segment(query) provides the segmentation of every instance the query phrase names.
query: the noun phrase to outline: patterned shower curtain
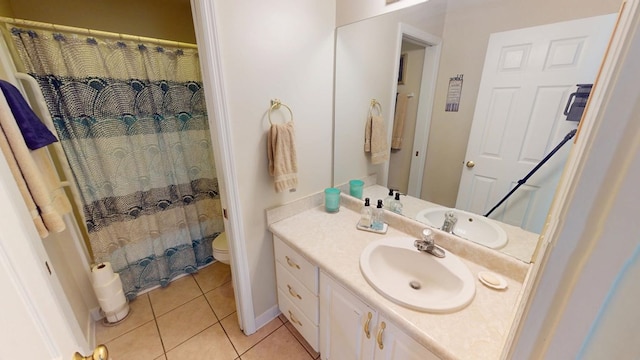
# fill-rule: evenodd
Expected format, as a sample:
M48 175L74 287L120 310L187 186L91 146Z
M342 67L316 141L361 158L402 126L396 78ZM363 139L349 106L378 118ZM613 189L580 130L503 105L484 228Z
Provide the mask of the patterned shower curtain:
M90 242L96 262L110 261L122 279L126 296L133 300L139 291L158 285L166 286L171 279L181 274L194 272L201 266L213 261L211 242L223 229L219 197L197 51L91 37L74 34L10 27L15 46L27 72L37 80L44 95L58 135L79 189Z

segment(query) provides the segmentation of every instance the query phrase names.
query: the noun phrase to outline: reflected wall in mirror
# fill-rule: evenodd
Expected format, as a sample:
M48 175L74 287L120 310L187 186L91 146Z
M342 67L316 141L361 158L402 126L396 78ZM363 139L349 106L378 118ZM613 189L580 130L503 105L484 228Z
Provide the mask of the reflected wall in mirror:
M614 13L618 11L620 0L562 0L554 2L496 0L489 3L472 0L431 0L426 3L337 28L336 44L334 184L341 184L353 178L362 178L370 174L377 174L376 183L383 187L388 185L414 196L403 198L406 216L415 217L406 211L407 203L422 200L422 206L439 205L455 208L462 175L476 107L476 100L482 97L479 92L490 34ZM373 166L362 149L362 139L370 100L374 98L381 103L387 124L388 138L391 139L397 93L413 93L414 97L408 101L407 114L412 106L417 114L415 127L406 121L403 149L411 155L411 161L398 164L394 163L395 151L391 154L392 162ZM426 50L419 90L407 90L397 83L399 57L403 47L417 44ZM464 82L459 112L444 112L449 77L464 73ZM478 213L488 210L521 178L537 163L533 161L531 167L509 180L506 188L489 200L482 201L482 210L469 206ZM573 124L565 124L550 130L553 135L536 141L545 143L545 149L551 150ZM480 141L488 139L487 135L493 135L493 141L505 141L507 134L485 133L480 129ZM426 34L427 40L402 35L404 25L420 34ZM577 84L565 84L559 98L566 100ZM553 195L552 190L541 213L536 216L544 219ZM540 231L543 222L537 221L531 228L531 236ZM552 176L556 182L564 164L554 164L557 169ZM592 55L589 60L598 64L602 55ZM560 151L565 158L570 148L570 142ZM502 114L506 127L508 119L508 106ZM611 30L601 29L601 35L608 39ZM529 261L531 255L519 254L520 260ZM545 94L533 92L528 98L534 98ZM557 113L563 110L544 108L548 112ZM505 222L510 216L498 213ZM424 82L431 75L431 81Z

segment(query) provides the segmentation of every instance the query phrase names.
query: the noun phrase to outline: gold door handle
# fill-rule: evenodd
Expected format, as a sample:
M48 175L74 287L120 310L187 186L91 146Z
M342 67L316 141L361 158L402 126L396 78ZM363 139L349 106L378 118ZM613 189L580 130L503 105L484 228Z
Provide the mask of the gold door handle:
M380 325L376 338L379 348L380 349L382 350L384 347L382 339L383 333L386 326L385 322L383 320Z
M108 360L109 356L107 347L102 344L97 346L94 350L92 355L87 356L83 356L79 353L77 352L73 355L72 360Z
M470 160L466 162L466 167L471 168L473 168L475 165L474 161Z
M370 312L368 312L367 319L363 327L367 338L369 339L371 335L370 332L370 322L372 318L372 313Z
M294 262L287 256L285 256L287 262L290 267L294 267L298 269L300 269L300 266Z

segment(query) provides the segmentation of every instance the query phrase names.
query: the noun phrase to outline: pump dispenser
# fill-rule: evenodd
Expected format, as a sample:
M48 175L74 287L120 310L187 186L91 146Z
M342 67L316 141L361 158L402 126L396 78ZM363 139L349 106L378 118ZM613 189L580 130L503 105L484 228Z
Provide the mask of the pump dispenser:
M391 210L391 203L394 199L394 189L389 188L389 192L387 197L385 198L384 203L384 208L390 210Z
M382 200L378 200L377 204L376 209L373 210L373 217L372 228L375 230L379 230L379 231L383 230L384 226L384 217L383 202Z
M400 195L401 195L398 191L397 193L396 191L394 200L391 201L390 206L390 210L395 213L400 214L402 214L403 206L403 205L400 200Z
M360 227L369 228L371 227L372 223L372 216L373 210L370 206L370 199L365 197L365 201L360 213L361 214L361 218L358 224Z

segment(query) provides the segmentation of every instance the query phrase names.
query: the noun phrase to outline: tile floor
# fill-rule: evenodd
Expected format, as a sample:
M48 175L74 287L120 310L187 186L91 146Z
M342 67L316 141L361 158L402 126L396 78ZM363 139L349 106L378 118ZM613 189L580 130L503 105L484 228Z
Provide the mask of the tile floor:
M227 360L276 359L307 360L318 359L319 356L304 340L283 315L275 319L250 336L244 335L239 328L236 314L234 297L229 266L217 262L192 275L188 275L173 282L165 289L157 289L142 295L130 303L131 313L125 321L115 326L104 326L100 321L96 325L96 344L102 343L107 345L112 360L195 360L216 359Z

